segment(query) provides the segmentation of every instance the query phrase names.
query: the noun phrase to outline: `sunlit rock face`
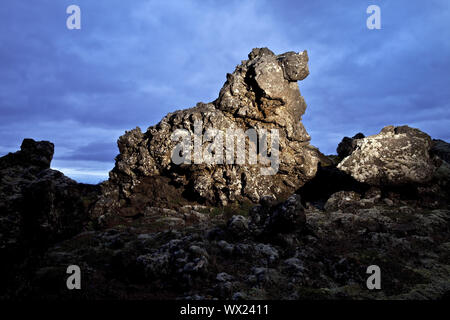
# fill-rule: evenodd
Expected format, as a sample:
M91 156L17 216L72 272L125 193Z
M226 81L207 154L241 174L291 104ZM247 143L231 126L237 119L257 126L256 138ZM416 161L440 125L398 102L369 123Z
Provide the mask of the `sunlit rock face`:
M395 127L393 126L387 126L381 130L379 134L356 140L356 145L355 150L338 165L339 169L349 174L358 181L374 185L398 185L412 183L426 183L432 179L436 167L430 155L431 145L431 138L425 133L417 129L406 126Z
M301 121L307 105L300 93L297 81L304 79L309 75L307 51L299 53L289 52L277 56L267 48L252 49L248 59L239 64L233 73L227 75L227 79L215 101L208 103L198 103L195 107L170 113L156 125L143 132L138 128L126 132L118 141L120 153L117 157L115 167L110 173L110 179L104 186L105 194L109 197L99 205L116 206L133 196L133 191L146 177L159 176L168 177L172 183L186 190L190 197L211 203L224 205L237 201L246 201L257 202L264 195L276 196L288 195L315 175L319 161L326 159L317 149L309 144L310 138ZM264 163L260 153L256 158L256 163L250 160L250 150L260 150L264 147L261 140L256 141L246 138L237 138L234 146L235 137L228 136L228 130L241 130L246 133L248 129L256 131L259 140L264 129L267 133L267 140L263 141L267 149L268 162ZM188 135L188 163L175 164L173 160L174 150L181 141L173 138L176 133L181 131ZM207 150L219 135L222 143L208 156L213 157L221 155L223 163L208 161ZM239 162L238 143L245 143L245 163ZM272 144L275 130L278 137L279 144L275 151ZM236 147L234 154L227 155L227 149ZM211 135L207 136L210 129L217 130ZM267 175L263 169L271 169ZM116 196L117 201L113 199L112 195Z

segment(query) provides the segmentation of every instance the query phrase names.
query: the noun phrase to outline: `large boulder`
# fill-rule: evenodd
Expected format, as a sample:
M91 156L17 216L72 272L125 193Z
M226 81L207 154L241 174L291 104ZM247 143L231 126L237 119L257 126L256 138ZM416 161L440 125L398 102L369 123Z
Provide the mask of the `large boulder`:
M339 163L338 168L351 176L358 181L372 185L399 185L413 183L427 183L433 178L433 174L436 169L435 165L430 156L431 142L431 138L425 133L417 129L406 126L395 127L393 126L387 126L378 134L361 139L356 140L356 148L349 156L345 158Z
M184 194L194 200L224 205L237 201L250 201L256 203L263 195L288 195L315 175L319 161L324 158L318 150L309 144L310 138L301 121L306 105L298 87L297 80L302 80L309 74L307 51L299 53L289 52L277 56L267 48L252 49L248 60L243 61L227 79L216 100L210 103L198 103L195 107L170 113L156 125L143 132L138 128L129 131L119 138L118 143L120 153L116 158L116 165L110 173L110 180L104 184L105 201L100 201L96 211L97 215L115 211L117 207L130 202L136 188L145 181L146 177L159 176L169 177L171 183L185 190ZM243 133L254 129L258 137L253 140L245 136L230 136L228 129ZM260 150L258 156L251 159L250 151ZM244 146L244 152L237 152L238 145ZM105 200L115 194L115 201ZM277 134L279 146L275 145Z

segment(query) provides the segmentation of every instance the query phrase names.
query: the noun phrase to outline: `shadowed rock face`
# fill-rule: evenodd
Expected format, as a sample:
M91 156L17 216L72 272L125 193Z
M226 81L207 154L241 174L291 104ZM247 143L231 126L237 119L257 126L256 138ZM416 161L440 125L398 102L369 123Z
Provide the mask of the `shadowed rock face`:
M357 141L359 139L365 138L364 137L363 133L359 133L357 134L351 138L347 137L344 137L337 147L337 152L339 157L342 159L348 156L356 149Z
M54 149L54 144L50 142L46 141L39 141L37 142L32 139L24 139L21 146L21 150L14 153L10 153L5 156L1 158L0 165L0 169L5 169L15 167L25 167L29 169L34 172L50 168L50 164L53 157Z
M319 157L323 157L317 149L309 144L310 138L301 121L306 105L298 87L297 80L303 80L309 73L307 64L308 56L306 51L301 53L289 52L277 56L267 48L252 49L248 60L242 61L232 74L227 74L227 80L220 92L218 99L210 103L199 103L193 108L170 113L156 125L151 127L144 133L138 128L127 132L117 140L120 152L117 157L115 167L110 173L110 180L105 186L105 193L109 196L116 194L117 201L99 201L100 206L110 207L118 204L121 199L126 201L133 195L133 190L146 177L159 175L169 177L172 183L182 187L193 198L211 203L227 204L236 201L250 201L257 202L261 196L268 195L277 196L288 195L315 175ZM247 152L244 164L236 164L237 151L229 164L226 160L226 150L227 140L226 131L232 130L267 129L269 136L267 145L270 152L271 129L277 129L279 136L279 157L276 174L272 175L261 174L261 168L267 168L270 164L250 164ZM195 137L202 139L195 130L194 126L196 122L202 125L203 140L201 143L203 151L212 142L205 139L204 132L209 129L216 129L224 133L223 150L214 150L218 153L223 152L224 164L195 163L195 151L191 145L192 164L175 165L171 157L173 152L179 141L172 141L171 136L177 130L185 130L190 136L189 142L193 145ZM249 150L249 140L244 138L245 148Z
M442 140L438 139L433 139L432 144L431 150L432 154L434 154L440 157L440 158L448 163L450 163L450 144Z
M373 185L398 185L412 183L426 183L432 179L436 168L430 156L431 142L431 138L425 133L417 129L411 128L407 126L396 127L392 126L386 126L379 134L356 140L356 149L338 165L338 169L347 173L360 182L367 183Z
M94 186L79 184L58 171L50 169L50 164L53 156L54 148L53 143L46 141L35 141L31 139L24 139L20 150L0 158L0 261L9 263L2 263L0 267L0 281L7 288L18 288L20 278L13 276L21 268L26 269L28 261L33 261L31 256L56 241L67 238L81 231L88 219L88 206L97 196L98 188ZM4 289L0 288L0 297Z

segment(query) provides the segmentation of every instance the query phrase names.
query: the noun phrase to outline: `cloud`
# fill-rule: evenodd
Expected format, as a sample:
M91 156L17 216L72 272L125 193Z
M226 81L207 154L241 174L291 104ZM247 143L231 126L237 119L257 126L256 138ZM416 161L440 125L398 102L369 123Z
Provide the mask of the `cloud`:
M73 151L67 152L63 155L56 158L58 159L65 160L82 160L103 162L107 163L114 159L118 152L113 150L110 143L108 142L95 141L82 146Z
M85 183L96 184L108 179L108 172L114 167L109 163L104 162L88 161L66 160L54 160L52 164L52 168L62 172L69 177L77 181L83 182Z

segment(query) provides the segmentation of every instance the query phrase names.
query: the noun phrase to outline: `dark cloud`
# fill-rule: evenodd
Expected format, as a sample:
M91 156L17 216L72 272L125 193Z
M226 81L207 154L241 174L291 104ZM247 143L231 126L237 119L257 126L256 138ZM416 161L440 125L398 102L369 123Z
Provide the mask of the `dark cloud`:
M215 1L102 1L76 0L82 11L82 30L70 31L65 28L66 9L73 1L38 0L32 3L4 0L0 9L0 153L15 151L24 137L50 140L56 143L55 165L74 177L87 181L104 179L117 153L116 140L121 133L137 126L144 129L156 123L168 112L215 99L227 73L254 47L267 46L276 52L309 50L311 75L299 84L308 105L304 121L314 144L326 153L332 153L343 136L351 136L360 131L373 135L387 124L407 124L418 127L434 137L449 140L450 98L449 84L450 52L449 6L447 1L376 1L381 8L382 30L367 30L365 9L374 1L244 1L228 1L225 5Z
M93 142L78 148L75 150L67 153L57 158L59 160L82 160L104 162L109 162L114 159L118 152L113 149L112 143L104 142Z

